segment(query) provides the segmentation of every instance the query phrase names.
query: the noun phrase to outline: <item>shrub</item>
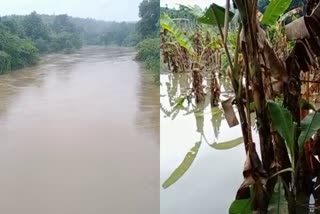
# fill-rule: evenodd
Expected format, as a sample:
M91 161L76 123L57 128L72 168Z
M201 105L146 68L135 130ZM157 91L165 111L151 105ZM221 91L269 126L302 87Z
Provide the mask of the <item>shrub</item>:
M146 68L146 69L154 73L155 79L157 81L159 81L160 67L160 39L158 38L150 38L144 40L137 45L137 51L136 60L145 62Z
M25 66L28 65L36 63L36 62L38 58L38 51L31 41L24 39L19 38L19 37L8 32L7 32L0 30L0 51L4 52L11 57L11 68L14 69L20 68ZM5 56L4 53L3 56Z
M2 74L6 72L11 70L11 56L6 53L7 52L1 51L0 52L0 74Z
M136 59L140 61L145 61L149 58L155 58L159 59L160 57L160 39L158 38L150 38L145 40L144 40L137 45L137 50L138 52L136 56Z

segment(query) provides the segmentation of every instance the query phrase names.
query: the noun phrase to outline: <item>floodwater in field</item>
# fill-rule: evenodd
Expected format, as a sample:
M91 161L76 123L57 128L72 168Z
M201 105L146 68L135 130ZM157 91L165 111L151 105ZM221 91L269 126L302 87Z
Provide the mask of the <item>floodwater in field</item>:
M117 48L86 47L72 54L54 54L43 57L38 65L0 76L0 213L11 214L153 214L159 210L159 170L158 166L159 154L159 87L153 83L153 77L133 60L135 53L133 49Z
M186 100L184 103L184 109L177 111L172 111L177 100L182 95L186 95L190 90L190 82L191 78L189 74L169 74L165 73L161 75L160 98L161 108L160 119L161 123L160 132L161 145L160 152L160 180L161 185L179 165L183 160L188 151L194 146L196 142L202 142L198 153L190 168L176 183L166 189L160 188L161 214L193 214L197 213L206 214L223 214L228 213L228 209L231 203L234 199L237 191L243 180L242 173L245 157L245 153L243 143L229 150L217 150L208 145L214 142L221 143L241 137L241 130L240 125L230 128L227 123L222 112L217 109L212 111L208 99L202 112L191 106L187 107ZM221 96L222 101L230 96L231 87L228 81L221 81L223 92ZM257 136L253 136L255 141Z
M163 184L171 174L183 161L187 153L194 147L196 143L201 142L199 151L190 167L186 172L177 182L165 189L160 186L160 206L161 214L226 214L232 202L235 198L238 189L243 181L243 176L242 172L245 160L245 149L242 143L230 149L225 150L217 149L217 145L222 142L226 142L230 140L241 138L242 134L240 124L230 128L226 120L221 104L219 107L211 108L210 104L209 93L203 107L196 107L193 102L188 104L188 99L180 99L191 93L191 75L187 73L171 73L164 71L160 77L161 84L160 87L160 140L160 183ZM233 96L230 80L221 77L219 80L222 92L220 98L222 102ZM259 140L254 113L251 118L253 141L259 145ZM205 93L210 90L207 86L211 78L208 74L204 74L204 79L203 84ZM319 100L319 93L309 99L318 109L320 104L312 102ZM260 146L256 146L257 152L260 155ZM310 207L314 207L312 200L310 200ZM234 110L239 120L236 108Z

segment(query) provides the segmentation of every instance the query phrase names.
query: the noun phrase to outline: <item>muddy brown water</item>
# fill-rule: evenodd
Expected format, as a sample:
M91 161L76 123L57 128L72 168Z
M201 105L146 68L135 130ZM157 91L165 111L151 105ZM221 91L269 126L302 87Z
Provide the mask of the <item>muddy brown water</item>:
M152 76L133 60L135 53L133 49L116 48L86 47L71 55L55 54L43 57L38 65L0 76L0 213L13 214L145 214L156 213L159 208L159 170L158 166L159 154L159 88L153 81Z

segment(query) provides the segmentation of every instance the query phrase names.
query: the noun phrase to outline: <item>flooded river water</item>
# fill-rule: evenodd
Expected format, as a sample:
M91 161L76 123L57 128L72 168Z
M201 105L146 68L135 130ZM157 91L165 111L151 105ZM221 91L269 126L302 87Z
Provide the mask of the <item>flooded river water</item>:
M69 55L55 54L43 57L38 65L20 70L0 77L0 213L11 214L152 214L159 210L159 170L158 166L159 154L159 90L148 73L143 70L139 64L133 61L135 52L131 49L88 47Z

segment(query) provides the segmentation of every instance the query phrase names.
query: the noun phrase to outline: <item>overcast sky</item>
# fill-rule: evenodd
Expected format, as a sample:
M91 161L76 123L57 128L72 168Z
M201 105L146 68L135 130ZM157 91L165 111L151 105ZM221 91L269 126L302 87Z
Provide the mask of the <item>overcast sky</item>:
M71 16L87 18L87 17L92 18L109 21L135 21L139 20L138 13L138 6L142 0L0 0L0 16L6 15L17 14L21 15L28 14L33 11L42 14L67 14Z
M167 3L168 7L179 7L176 5L182 4L188 6L188 5L192 6L196 4L203 8L207 7L214 2L215 3L219 5L224 6L226 2L226 0L160 0L161 2L161 6L165 6Z

